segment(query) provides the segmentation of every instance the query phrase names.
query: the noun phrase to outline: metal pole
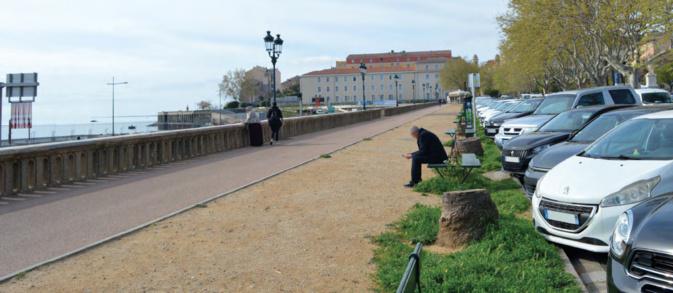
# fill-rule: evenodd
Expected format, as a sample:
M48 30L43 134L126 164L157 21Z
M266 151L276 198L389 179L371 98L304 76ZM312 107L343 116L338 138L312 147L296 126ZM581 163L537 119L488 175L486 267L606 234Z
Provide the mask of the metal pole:
M276 104L276 67L275 47L274 49L274 57L272 57L273 71L272 76L273 74L273 103Z
M363 73L361 73L362 83L362 93L363 91L362 98L362 104L363 110L366 110L366 102L365 85L365 74Z
M112 80L112 136L115 136L115 78L113 75Z

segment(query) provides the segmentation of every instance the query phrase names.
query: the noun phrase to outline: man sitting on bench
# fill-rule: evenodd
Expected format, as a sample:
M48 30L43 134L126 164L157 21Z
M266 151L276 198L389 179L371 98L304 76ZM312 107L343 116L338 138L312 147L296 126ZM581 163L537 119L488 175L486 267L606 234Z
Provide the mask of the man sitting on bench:
M439 164L444 162L448 157L443 145L437 136L431 132L422 128L418 128L417 126L413 126L410 130L412 137L416 138L419 150L416 152L403 155L403 157L412 160L411 173L411 181L404 187L412 188L421 181L421 164Z

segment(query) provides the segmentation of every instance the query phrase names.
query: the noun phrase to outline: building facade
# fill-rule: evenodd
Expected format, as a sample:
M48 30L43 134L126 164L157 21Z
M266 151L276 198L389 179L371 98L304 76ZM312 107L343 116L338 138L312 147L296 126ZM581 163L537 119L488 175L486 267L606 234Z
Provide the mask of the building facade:
M243 87L246 87L242 92L241 101L251 103L259 102L260 98L268 99L273 94L273 69L257 66L256 66L246 72L245 75L246 80L250 82ZM281 84L281 72L276 68L276 86L277 90L280 90Z
M363 80L359 70L360 62L364 62L368 67L364 83L364 96L367 102L393 100L397 99L406 101L415 100L433 100L446 97L448 90L442 88L439 82L439 73L444 65L451 57L451 51L441 51L411 52L349 55L346 60L337 62L336 67L307 73L300 77L300 87L303 103L308 104L319 100L324 103L361 103L363 98ZM394 76L398 76L396 90Z

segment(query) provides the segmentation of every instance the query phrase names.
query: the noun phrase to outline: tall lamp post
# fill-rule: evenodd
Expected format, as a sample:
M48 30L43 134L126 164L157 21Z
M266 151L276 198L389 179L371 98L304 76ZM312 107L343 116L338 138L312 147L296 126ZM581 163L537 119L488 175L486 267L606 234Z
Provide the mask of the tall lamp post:
M127 82L115 82L115 78L113 75L112 80L112 82L106 84L112 87L112 136L115 136L115 86L120 85L125 85L129 83Z
M411 82L412 86L412 100L413 102L411 103L415 104L416 103L415 98L416 100L415 89L415 80L414 78Z
M367 72L367 66L364 64L366 63L361 63L359 67L359 70L361 74L362 80L362 90L363 94L362 98L363 110L366 110L366 104L365 85L365 76Z
M267 35L264 38L267 53L271 59L273 66L273 74L272 72L273 78L273 103L276 104L276 63L282 51L283 41L280 37L280 34L277 34L275 40L270 31L267 31Z
M398 86L399 77L396 73L393 77L393 78L395 82L395 93L396 103L396 107L399 107L399 103Z

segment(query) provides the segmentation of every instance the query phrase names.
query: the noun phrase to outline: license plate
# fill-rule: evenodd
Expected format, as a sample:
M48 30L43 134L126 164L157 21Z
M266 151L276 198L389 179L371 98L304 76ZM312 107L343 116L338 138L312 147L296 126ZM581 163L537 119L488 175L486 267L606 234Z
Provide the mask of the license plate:
M546 209L545 208L544 213L545 219L550 220L566 223L577 225L579 225L579 219L577 215L575 214L571 214L554 211Z
M518 157L505 156L505 162L514 163L520 163L520 158Z
M497 132L497 129L487 129L486 131L488 132L486 133L493 134Z

